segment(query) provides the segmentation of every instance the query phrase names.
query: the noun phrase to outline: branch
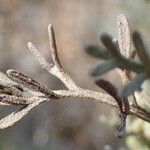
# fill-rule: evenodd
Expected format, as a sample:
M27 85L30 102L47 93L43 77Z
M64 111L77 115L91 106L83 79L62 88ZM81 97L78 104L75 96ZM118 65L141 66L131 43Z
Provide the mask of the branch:
M88 98L99 101L99 102L107 104L115 107L118 108L118 106L113 97L107 94L105 94L98 92L93 91L84 89L76 85L76 84L73 80L62 68L58 68L56 65L54 59L54 65L50 64L47 63L47 62L35 47L32 43L28 43L28 46L31 51L33 51L34 54L39 62L42 66L42 68L46 69L49 73L55 76L63 82L69 90L60 90L52 91L56 94L57 94L62 97L75 97ZM132 114L136 115L136 113L133 108L133 106L131 106L130 114ZM43 63L41 63L41 60L43 60L49 65L43 65ZM140 118L145 120L145 118L142 116L140 116ZM146 118L146 120L150 122L150 119L148 118ZM150 114L148 112L144 112L142 113L146 113ZM53 53L54 51L51 52L54 54L56 54L57 53ZM57 51L56 48L55 51ZM137 114L138 116L140 115L138 114ZM46 67L49 66L51 67ZM39 56L40 54L40 58ZM135 109L135 106L134 107Z
M55 41L54 32L52 25L51 24L48 28L51 52L53 61L54 64L50 63L48 63L45 59L31 42L27 43L29 48L33 53L34 54L41 65L43 69L45 69L51 74L58 78L68 89L69 90L52 90L39 83L39 82L35 80L31 77L20 72L16 70L9 70L7 73L10 78L23 85L23 90L21 96L17 95L10 95L10 101L12 106L14 100L14 104L18 104L21 108L2 119L0 121L0 129L6 128L13 125L23 117L31 110L42 103L45 102L51 101L53 99L60 99L66 97L73 97L88 98L93 100L93 102L98 101L96 102L104 103L113 107L119 109L119 107L117 103L111 95L85 89L82 88L78 86L70 76L62 69L60 61L58 55ZM149 122L150 122L150 113L146 111L139 107L131 105L129 114L134 115L140 118ZM5 98L7 97L3 97L2 102L7 99ZM26 88L28 92L26 92L25 88ZM26 101L21 101L21 99ZM0 93L1 97L3 96Z

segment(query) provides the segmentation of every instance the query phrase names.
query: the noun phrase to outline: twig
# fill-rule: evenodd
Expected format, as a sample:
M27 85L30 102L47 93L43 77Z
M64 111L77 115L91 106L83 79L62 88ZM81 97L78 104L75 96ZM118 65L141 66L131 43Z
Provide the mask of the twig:
M56 66L58 65L53 64L49 64L39 52L34 45L30 42L28 42L28 47L33 53L41 65L43 69L45 69L51 74L55 76L59 79L65 84L67 88L73 91L75 90L79 90L79 88L67 73L64 72L64 70L58 67ZM57 54L54 51L53 55ZM55 63L57 59L55 59L55 62L53 59L54 63ZM57 57L53 57L51 58L55 58ZM59 64L58 62L57 64ZM55 50L56 52L56 49Z
M66 97L73 97L88 98L93 100L93 102L98 101L96 102L104 103L119 109L117 102L115 101L113 97L107 94L102 94L104 93L84 89L79 87L67 73L62 69L60 64L61 64L57 55L57 50L55 45L54 34L52 26L50 24L49 29L49 31L51 52L53 56L52 57L54 64L48 63L40 53L30 41L28 44L28 48L32 51L43 68L47 70L48 72L56 77L61 80L68 89L69 90L51 90L47 88L30 77L19 72L18 71L10 70L8 72L9 77L18 82L19 82L25 86L27 86L28 90L30 91L27 96L24 96L24 90L23 93L22 99L26 98L25 105L22 107L22 104L18 98L16 103L21 103L19 104L22 108L15 112L12 113L4 118L0 120L0 129L6 128L13 125L29 112L31 110L40 104L44 102L51 101L52 97L48 97L48 95L53 95L53 99L60 99ZM134 115L140 118L149 122L150 122L150 113L144 110L140 107L130 105L130 113L128 114ZM33 95L33 90L36 90ZM13 97L12 100L13 102Z

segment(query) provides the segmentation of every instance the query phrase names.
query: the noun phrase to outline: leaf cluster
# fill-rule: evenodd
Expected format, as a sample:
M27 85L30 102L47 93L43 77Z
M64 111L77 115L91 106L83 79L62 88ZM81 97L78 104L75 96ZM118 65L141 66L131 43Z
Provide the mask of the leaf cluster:
M139 89L141 85L146 79L150 78L150 57L147 52L146 48L144 45L143 41L139 32L138 31L134 31L132 34L132 38L135 49L136 50L132 51L128 59L127 57L126 57L120 53L120 50L118 45L118 41L115 41L110 35L106 34L102 34L100 38L101 42L102 42L106 49L102 49L100 46L96 45L90 45L85 48L86 52L91 55L99 59L105 60L104 61L104 63L96 65L93 69L91 69L90 73L92 76L96 76L101 75L111 70L116 68L120 68L121 70L125 70L128 72L127 75L132 71L136 73L136 76L130 80L130 82L122 87L118 92L119 96L124 97L126 97L134 93L134 91ZM136 54L139 58L141 62L140 63L135 61L134 59Z

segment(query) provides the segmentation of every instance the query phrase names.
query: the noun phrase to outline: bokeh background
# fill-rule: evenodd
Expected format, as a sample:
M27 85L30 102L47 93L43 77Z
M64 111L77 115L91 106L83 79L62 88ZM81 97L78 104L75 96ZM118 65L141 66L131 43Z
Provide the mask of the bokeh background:
M58 51L63 67L81 87L94 90L101 91L94 83L94 78L89 76L88 71L95 65L101 61L91 57L84 52L84 47L90 44L101 44L99 41L99 35L104 32L110 33L116 38L116 18L121 12L127 15L130 21L132 28L140 30L147 43L149 43L150 23L150 19L149 14L150 4L148 0L138 0L134 1L128 0L0 0L0 65L1 71L6 72L6 70L12 68L17 69L25 73L30 75L42 83L53 89L65 89L64 85L57 79L42 69L36 60L27 48L27 42L32 41L38 48L48 61L51 61L51 57L49 49L48 40L47 27L49 23L53 24L55 29ZM42 104L31 112L14 126L8 129L0 131L0 149L5 150L75 150L126 150L124 138L118 140L114 135L114 129L112 126L113 122L117 119L117 115L111 115L114 111L111 107L86 99L87 100L79 99L70 98L57 101L52 101L47 104ZM100 78L103 78L109 80L117 85L118 87L121 86L121 80L115 71L111 71ZM0 109L0 113L2 114L11 110L11 107L5 108L1 106Z

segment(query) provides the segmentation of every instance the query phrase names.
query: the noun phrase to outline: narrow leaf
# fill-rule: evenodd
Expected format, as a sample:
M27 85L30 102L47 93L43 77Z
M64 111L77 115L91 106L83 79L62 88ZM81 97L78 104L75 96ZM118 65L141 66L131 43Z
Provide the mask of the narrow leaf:
M118 92L118 95L121 97L127 97L132 94L135 93L133 92L139 89L141 85L147 77L148 76L144 73L142 73L138 75L132 80L127 84L121 88Z
M113 39L110 35L106 34L103 34L100 38L102 42L106 48L111 54L111 55L117 59L121 58L120 57L120 53L117 48L116 44L113 43Z
M130 52L131 43L130 32L129 24L127 19L125 15L124 14L120 14L117 19L118 35L118 43L121 54L126 57L129 58Z
M14 85L10 86L12 85L4 85L0 84L0 94L14 95L20 97L18 96L22 96L22 94L23 90L21 86L16 85L18 84Z
M101 79L100 79L95 82L98 86L104 90L110 95L113 97L114 97L115 101L116 101L120 110L121 113L123 111L122 106L122 101L120 97L118 96L117 89L113 84L108 81Z
M100 58L105 60L109 60L111 57L109 53L110 52L108 52L100 47L96 45L90 45L86 47L85 50L86 52L92 56L94 56L96 58Z
M118 67L118 64L113 60L109 61L107 61L107 62L102 64L98 64L95 68L90 71L90 74L93 76L95 76L103 74L115 68L116 67Z
M49 40L49 44L52 56L52 58L54 62L54 63L57 67L62 68L62 66L58 55L56 42L54 29L53 26L54 25L49 24L48 29Z
M144 45L143 41L139 32L135 31L134 33L133 31L133 42L137 53L139 57L143 63L143 64L147 65L150 64L150 59L147 52L146 53L146 49Z
M15 70L11 69L7 71L7 75L14 80L21 83L22 84L28 87L29 88L30 88L43 93L48 96L55 98L56 95L54 94L52 90L49 89L35 80L29 76L24 74L17 70Z

